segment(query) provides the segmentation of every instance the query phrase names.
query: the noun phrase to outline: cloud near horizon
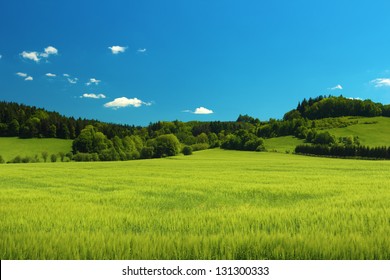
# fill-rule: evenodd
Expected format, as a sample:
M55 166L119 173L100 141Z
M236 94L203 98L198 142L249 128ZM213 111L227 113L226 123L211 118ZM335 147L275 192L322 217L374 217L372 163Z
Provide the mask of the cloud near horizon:
M128 47L116 46L111 46L113 47L108 47L112 52L113 54L117 54L125 52L125 51L127 48Z
M83 98L87 98L98 99L103 99L107 97L103 94L86 93L85 93L81 96L79 97Z
M344 88L339 84L337 85L328 89L332 90L341 90Z
M379 78L375 79L369 82L372 84L374 84L374 87L390 87L390 78Z
M195 111L188 110L184 110L183 112L195 114L200 114L204 115L208 114L212 114L214 113L213 110L211 110L201 106L201 107L196 108Z
M105 104L104 103L104 107L109 108L115 109L127 107L141 107L142 105L149 106L152 104L149 102L145 102L137 98L133 98L119 97L121 98L117 98L112 101Z

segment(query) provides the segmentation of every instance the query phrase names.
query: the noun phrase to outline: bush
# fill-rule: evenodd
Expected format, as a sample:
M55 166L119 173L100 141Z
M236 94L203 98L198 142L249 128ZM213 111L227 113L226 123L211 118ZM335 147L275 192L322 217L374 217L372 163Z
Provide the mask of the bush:
M154 153L153 157L161 158L162 157L173 156L177 155L180 151L181 144L177 138L174 134L165 134L159 136L151 141L149 146L153 146L154 148Z
M140 158L145 159L151 159L153 156L154 152L154 148L152 147L143 147L140 154Z
M186 146L182 149L182 153L185 155L192 155L193 150L191 146Z
M5 162L5 161L1 155L0 156L0 164L4 164Z
M57 155L56 154L52 154L50 158L51 160L51 162L56 162L57 160Z
M73 160L78 161L98 161L99 159L99 157L97 153L77 153L73 156Z
M41 154L44 161L45 162L47 162L48 154L48 152L47 151L43 151Z
M205 150L209 148L209 144L205 143L196 143L198 144L194 144L190 146L192 149L192 151L196 151Z
M65 157L65 153L63 152L59 152L59 156L62 163L63 162Z

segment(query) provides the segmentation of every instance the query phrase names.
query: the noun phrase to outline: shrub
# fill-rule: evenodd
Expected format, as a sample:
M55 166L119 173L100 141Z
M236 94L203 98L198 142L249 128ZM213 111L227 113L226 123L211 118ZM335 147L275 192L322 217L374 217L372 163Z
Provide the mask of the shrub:
M1 155L0 156L0 164L4 164L5 162L5 161Z
M52 154L50 158L51 160L51 162L56 162L57 160L57 155L56 154Z
M62 163L63 162L65 157L65 153L63 152L59 152L59 156Z
M185 155L191 155L193 150L191 146L186 146L182 149L182 153Z
M153 157L154 152L154 148L152 147L143 147L140 154L140 158L145 159L149 159Z
M209 148L209 144L205 143L196 143L198 144L194 144L190 146L192 149L192 151L196 151L205 150Z
M73 160L78 161L98 161L99 159L99 157L97 153L81 153L79 152L74 155L73 156Z
M47 162L48 154L48 152L47 151L43 151L41 154L44 161L45 162Z

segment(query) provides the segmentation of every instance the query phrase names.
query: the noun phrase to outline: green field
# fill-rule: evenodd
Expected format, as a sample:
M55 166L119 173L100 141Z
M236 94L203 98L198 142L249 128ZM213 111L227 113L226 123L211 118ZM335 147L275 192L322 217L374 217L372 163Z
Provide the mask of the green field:
M264 143L266 150L271 152L292 153L294 152L296 146L304 143L304 139L299 139L295 137L291 136L284 136L282 137L278 137L266 139L265 138Z
M353 118L349 118L358 120L358 124L352 125L344 128L340 128L328 129L329 132L337 137L346 136L359 136L360 141L362 145L366 145L371 147L380 146L390 146L390 117L383 117L361 118L357 117Z
M0 258L5 259L390 259L390 216L389 161L348 160L298 156L288 154L227 151L215 149L198 152L188 157L181 156L163 159L113 162L38 164L14 164L0 165Z
M21 139L14 137L0 137L0 154L6 162L8 161L19 155L19 156L23 157L28 156L33 157L37 154L42 162L43 160L40 154L45 151L50 155L53 154L57 154L60 152L69 153L72 149L72 140L55 139L51 139L47 138L41 139L34 138L30 139Z

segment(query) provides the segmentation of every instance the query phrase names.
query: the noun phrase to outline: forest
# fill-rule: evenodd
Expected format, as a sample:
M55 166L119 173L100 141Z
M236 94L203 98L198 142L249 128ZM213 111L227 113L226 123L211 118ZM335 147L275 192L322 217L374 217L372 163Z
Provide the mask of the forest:
M390 105L385 105L368 100L349 99L342 96L318 96L298 103L296 108L286 113L282 120L271 119L267 121L261 121L257 118L246 115L239 115L235 121L221 121L201 122L197 121L185 122L177 121L151 123L145 127L107 123L96 120L66 117L56 112L49 112L44 109L11 102L0 102L0 136L5 137L34 138L48 138L73 139L71 158L76 161L103 161L157 158L176 155L181 152L186 155L190 155L194 151L219 147L232 150L265 151L263 139L291 135L304 140L308 144L297 146L295 153L343 157L350 157L388 158L389 150L385 147L362 147L357 138L352 135L346 139L338 139L327 132L323 132L322 128L343 127L354 124L354 120L345 120L338 117L347 116L360 116L364 117L385 116L390 117Z

